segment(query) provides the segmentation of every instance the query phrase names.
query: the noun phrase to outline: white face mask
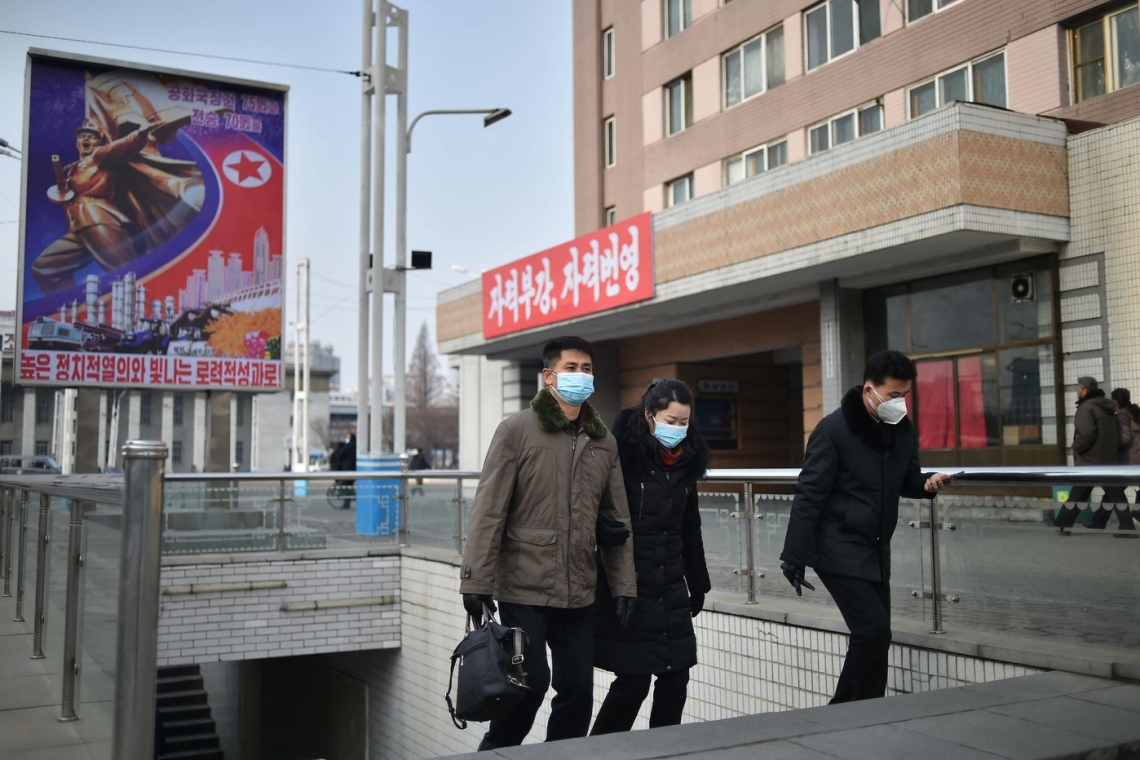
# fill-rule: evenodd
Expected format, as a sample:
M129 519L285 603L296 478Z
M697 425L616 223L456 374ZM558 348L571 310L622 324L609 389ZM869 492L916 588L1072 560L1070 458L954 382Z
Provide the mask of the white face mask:
M894 398L889 400L884 399L872 385L871 390L879 400L880 404L876 407L876 411L881 421L887 424L893 425L897 424L907 416L907 409L905 397Z

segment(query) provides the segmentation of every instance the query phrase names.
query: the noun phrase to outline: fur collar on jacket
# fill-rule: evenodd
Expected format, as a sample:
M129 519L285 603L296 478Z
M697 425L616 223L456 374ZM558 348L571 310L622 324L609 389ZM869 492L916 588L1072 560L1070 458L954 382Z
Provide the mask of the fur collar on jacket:
M530 406L534 413L541 428L547 432L557 432L565 429L570 423L557 401L548 389L544 388L530 401ZM586 434L595 439L605 438L608 434L608 430L593 407L587 402L582 405L579 417L581 428Z
M863 386L858 386L849 390L842 399L841 406L844 419L849 430L870 447L877 450L893 448L897 432L909 429L912 424L908 416L895 425L888 425L876 421L868 412L863 401Z
M640 413L640 408L629 407L621 409L615 419L612 428L618 446L623 472L628 473L641 472L647 463L656 461L656 450L658 445L655 438L651 436L644 440L634 438L636 415ZM709 451L706 441L698 432L695 436L687 436L682 445L682 456L676 466L691 469L697 478L703 478L707 471L709 462Z

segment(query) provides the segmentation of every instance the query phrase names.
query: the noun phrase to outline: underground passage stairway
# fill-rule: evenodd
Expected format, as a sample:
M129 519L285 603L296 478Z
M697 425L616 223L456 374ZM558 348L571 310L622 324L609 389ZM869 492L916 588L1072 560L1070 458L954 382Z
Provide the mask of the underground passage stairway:
M1140 757L1140 684L1053 671L1024 677L873 700L617 734L455 756L450 760L580 760L588 757L609 760L648 760L652 758L685 758L689 760L877 760L996 760L1001 757L1022 760L1049 760L1058 759L1123 760ZM472 724L470 728L481 734L484 726Z
M208 700L203 678L197 665L159 668L156 705L156 760L224 760Z

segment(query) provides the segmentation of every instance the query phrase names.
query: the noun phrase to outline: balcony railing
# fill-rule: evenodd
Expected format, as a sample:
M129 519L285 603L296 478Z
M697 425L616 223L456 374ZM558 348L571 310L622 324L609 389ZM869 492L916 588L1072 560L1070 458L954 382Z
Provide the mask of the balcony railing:
M124 449L126 475L0 476L0 572L5 596L16 596L17 620L32 616L35 657L62 657L61 720L76 720L87 703L115 701L113 757L132 760L152 753L160 554L303 553L311 558L384 544L435 548L461 554L480 473L468 471L265 473L162 474L163 444L132 442ZM896 617L925 622L933 632L975 630L1134 652L1140 642L1140 544L1138 531L1079 529L1062 538L1048 519L1056 507L1054 488L1079 484L1140 486L1140 467L970 468L935 500L903 501L892 547L892 611ZM808 611L833 606L822 586L798 599L778 569L797 470L713 470L701 487L701 509L706 556L715 592L748 605L774 601Z

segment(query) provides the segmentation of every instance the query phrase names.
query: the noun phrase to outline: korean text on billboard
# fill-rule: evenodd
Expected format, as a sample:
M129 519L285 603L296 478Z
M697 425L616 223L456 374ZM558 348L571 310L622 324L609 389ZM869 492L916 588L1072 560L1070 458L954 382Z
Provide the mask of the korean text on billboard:
M273 389L280 387L283 286L285 92L276 89L34 54L29 56L24 190L26 202L20 265L19 381L26 384Z

